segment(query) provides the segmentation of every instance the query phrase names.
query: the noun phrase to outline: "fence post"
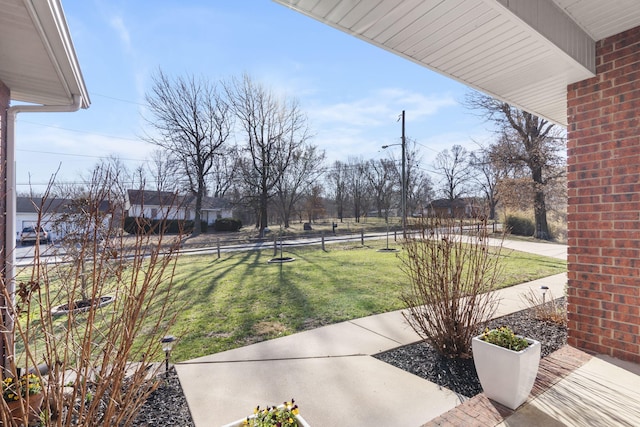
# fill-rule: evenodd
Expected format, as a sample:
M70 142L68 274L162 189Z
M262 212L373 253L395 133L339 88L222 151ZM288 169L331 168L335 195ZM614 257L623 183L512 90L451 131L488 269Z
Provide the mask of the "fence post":
M273 256L276 257L278 252L277 243L277 238L274 234L274 242L273 249L274 247L274 252Z
M361 228L361 245L364 246L364 232Z
M325 251L325 235L324 231L322 231L321 236L321 246L323 251Z
M218 236L217 241L217 253L218 259L221 258L221 252L220 243L220 239Z

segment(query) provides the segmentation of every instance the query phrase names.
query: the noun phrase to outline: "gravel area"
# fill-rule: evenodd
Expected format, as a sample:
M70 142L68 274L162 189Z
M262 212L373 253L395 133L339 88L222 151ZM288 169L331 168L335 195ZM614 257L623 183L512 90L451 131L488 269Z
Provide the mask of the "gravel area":
M448 359L442 357L426 343L418 343L405 346L379 354L374 357L470 398L482 392L472 359ZM192 419L179 381L175 369L171 369L168 378L150 397L143 407L133 426L137 427L168 426L195 427ZM543 358L566 344L566 327L553 323L535 319L529 309L509 315L495 319L488 324L490 328L508 325L518 334L533 338L541 342Z
M421 342L394 349L374 356L378 359L419 376L462 395L470 398L482 392L475 368L473 359L450 359L442 357L429 345ZM550 322L535 319L531 310L525 310L492 320L489 324L489 329L507 325L517 334L532 338L541 342L541 354L543 358L565 345L567 340L567 331L565 326Z
M195 427L180 383L175 369L171 367L167 381L164 378L164 373L161 377L163 381L158 389L155 390L143 406L132 426L137 427L177 426L184 427Z

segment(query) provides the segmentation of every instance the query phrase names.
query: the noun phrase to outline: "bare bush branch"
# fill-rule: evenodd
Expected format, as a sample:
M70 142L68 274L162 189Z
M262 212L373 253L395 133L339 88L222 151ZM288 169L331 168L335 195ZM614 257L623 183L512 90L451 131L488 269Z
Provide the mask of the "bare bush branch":
M161 358L160 340L174 323L177 312L178 290L173 281L174 272L181 236L170 238L162 233L127 236L122 231L123 206L113 196L117 174L112 170L98 168L86 189L64 208L71 229L66 251L60 251L57 262L48 262L39 256L39 243L36 241L36 256L30 273L19 277L12 314L15 320L13 332L16 344L14 362L2 376L19 378L19 368L35 371L43 386L44 402L41 417L42 426L126 426L131 424L145 400L158 385L153 361ZM2 426L26 424L27 420L13 420L5 403L0 409ZM61 315L59 310L67 308L67 312Z
M488 245L488 232L486 227L477 227L463 233L463 222L450 219L426 218L418 221L417 226L419 232L408 237L402 245L406 255L402 258L402 269L409 279L409 286L401 297L407 308L405 319L418 334L445 357L471 358L471 340L479 327L483 327L493 317L499 300L494 292L502 271L500 259L501 246L493 248Z
M523 294L522 298L527 305L531 308L536 319L567 326L567 313L566 300L555 300L550 290L545 294L530 289L527 293Z

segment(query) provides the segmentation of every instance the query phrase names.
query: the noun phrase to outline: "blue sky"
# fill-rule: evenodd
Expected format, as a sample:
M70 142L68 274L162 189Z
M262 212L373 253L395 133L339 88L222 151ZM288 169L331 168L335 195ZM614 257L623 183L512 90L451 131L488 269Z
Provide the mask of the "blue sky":
M29 181L37 191L60 166L57 181L76 182L102 157L116 155L132 168L145 161L155 147L140 140L147 126L144 120L144 94L149 90L153 74L159 69L171 76L191 75L217 81L247 73L257 81L285 96L296 97L308 117L314 144L326 151L328 161L345 160L349 157L378 158L388 156L379 147L400 142L401 127L397 119L402 110L406 110L406 135L418 142L426 169L438 152L457 143L473 150L478 147L472 140L487 143L490 137L486 124L460 104L468 90L465 86L268 0L136 0L62 0L69 27L92 103L89 109L71 113L20 114L17 127L17 170L18 192L29 192Z

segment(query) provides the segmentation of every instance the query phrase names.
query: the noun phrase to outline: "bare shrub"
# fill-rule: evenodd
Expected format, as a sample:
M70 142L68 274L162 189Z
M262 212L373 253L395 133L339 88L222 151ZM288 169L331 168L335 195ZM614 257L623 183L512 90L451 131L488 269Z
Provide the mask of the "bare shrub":
M40 423L45 426L126 426L132 423L145 400L159 384L155 374L159 364L153 364L153 360L161 360L160 340L174 323L177 312L178 289L173 279L180 238L173 238L169 242L161 233L151 237L147 235L125 236L122 231L123 205L119 196L112 191L118 178L117 171L107 166L100 166L94 172L91 183L65 207L66 220L70 227L69 238L56 255L56 259L44 258L37 242L33 267L18 274L14 307L8 307L15 321L12 328L4 335L7 346L11 349L11 340L15 338L15 355L1 373L3 378L20 376L20 368L34 371L43 384L44 401ZM27 424L27 419L12 420L6 403L1 403L0 410L2 426ZM99 307L106 297L113 297L112 303ZM43 197L42 206L47 206L48 193ZM58 310L67 308L68 313L58 314Z
M566 300L554 299L551 291L549 290L545 293L531 289L527 293L523 294L522 298L527 305L532 311L534 317L539 320L550 322L566 326L567 324L567 313Z
M463 222L452 219L434 218L424 218L416 223L417 232L410 234L403 244L402 269L409 279L408 287L402 295L402 299L407 308L405 318L415 331L441 354L446 357L471 358L471 340L479 328L483 328L492 317L497 307L498 300L494 292L501 270L500 253L502 245L490 248L486 224L465 228Z

